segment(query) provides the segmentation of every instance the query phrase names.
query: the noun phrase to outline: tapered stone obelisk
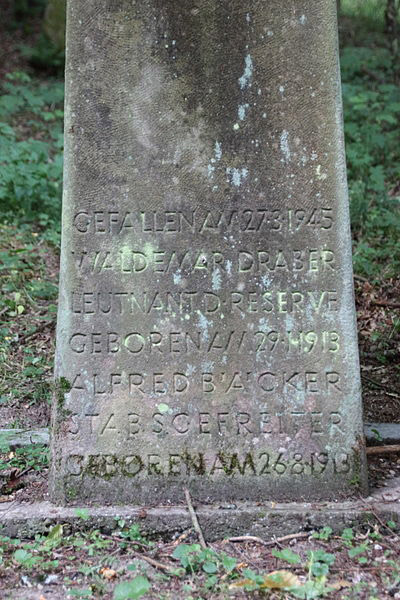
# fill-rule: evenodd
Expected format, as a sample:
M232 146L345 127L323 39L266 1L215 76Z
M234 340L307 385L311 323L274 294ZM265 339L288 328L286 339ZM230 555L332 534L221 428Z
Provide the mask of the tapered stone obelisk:
M62 255L53 422L51 493L55 503L148 503L181 501L184 485L201 501L244 500L308 500L341 498L366 485L343 134L335 0L205 0L195 3L178 0L68 0L65 178Z

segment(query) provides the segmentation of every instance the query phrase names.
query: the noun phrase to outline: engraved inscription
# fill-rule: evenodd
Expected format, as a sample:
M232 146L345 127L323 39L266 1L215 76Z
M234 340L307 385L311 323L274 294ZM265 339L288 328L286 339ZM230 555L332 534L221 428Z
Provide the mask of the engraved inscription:
M113 455L71 455L67 462L67 470L69 475L80 476L84 474L90 477L107 477L121 476L134 477L139 475L174 476L188 475L225 477L256 476L276 476L321 475L326 471L332 474L344 474L349 473L352 467L352 457L346 453L311 453L307 454L283 451L277 454L267 450L254 453L249 452L244 454L219 452L214 455L206 455L202 453L192 454L186 451L172 454L157 453L140 455L136 454L127 456Z
M296 392L305 392L311 394L333 394L342 390L341 383L341 375L334 370L318 371L286 371L273 370L261 372L247 371L183 372L165 373L161 372L145 373L136 372L131 373L123 372L107 374L103 372L90 375L82 373L76 374L73 378L72 391L85 391L92 395L113 395L124 390L135 396L161 396L168 393L179 394L188 393L197 388L205 395L238 393L239 392L248 393L255 391L261 394Z
M133 233L156 233L175 234L180 233L217 234L238 231L242 233L269 232L293 233L307 229L315 229L322 232L332 229L334 222L333 209L326 207L306 209L302 208L292 209L282 209L246 208L241 210L213 211L202 211L202 209L153 211L140 210L136 211L102 210L91 211L81 210L76 213L73 218L74 229L81 234L119 235Z
M136 408L136 412L120 410L116 413L98 412L85 413L82 417L73 414L73 425L69 431L74 435L96 435L114 438L121 435L125 441L135 440L142 435L153 434L162 438L167 434L182 438L194 435L202 437L216 436L220 438L233 436L246 437L257 435L266 438L278 435L284 435L293 438L300 432L306 432L311 439L326 435L330 437L344 436L343 417L339 411L307 410L275 410L269 407L264 410L256 411L233 411L223 410L210 412L206 411L195 412L188 407L178 410L171 410L166 413L156 412L145 413L141 407Z
M73 291L70 300L70 309L74 314L97 315L111 314L116 315L143 314L170 314L179 313L190 314L196 311L200 311L206 314L217 314L224 311L230 312L234 315L271 313L283 315L293 313L299 315L310 311L314 313L336 312L338 308L338 294L336 289L308 290L274 290L271 285L271 291L261 291L253 289L243 291L237 290L228 290L217 293L210 291L167 291L150 290L138 291Z
M219 250L199 251L194 252L190 250L181 251L160 249L147 252L132 249L115 251L109 250L72 252L78 272L97 274L114 271L125 274L137 275L145 273L166 274L174 273L178 270L182 271L186 276L195 273L214 272L217 268L229 275L233 273L241 274L291 273L315 274L335 271L336 258L334 252L329 249L287 249L251 251L247 249L240 250L233 254L225 255Z
M340 346L340 337L337 331L322 331L318 333L313 331L279 332L275 330L258 331L254 333L247 331L213 331L210 336L205 337L203 331L172 331L168 333L136 331L125 334L110 332L74 333L69 340L69 345L72 351L77 354L87 354L100 357L107 355L126 354L142 355L163 354L186 355L193 353L210 354L222 354L227 352L244 350L258 353L267 356L282 350L287 355L293 354L332 353L338 353Z

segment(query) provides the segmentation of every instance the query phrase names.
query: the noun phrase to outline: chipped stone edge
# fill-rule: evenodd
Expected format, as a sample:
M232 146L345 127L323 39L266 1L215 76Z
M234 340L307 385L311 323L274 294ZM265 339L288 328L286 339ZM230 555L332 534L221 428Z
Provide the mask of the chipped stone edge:
M381 524L390 521L400 524L400 503L392 499L385 502L381 494L366 500L313 504L303 503L274 504L270 502L263 504L238 503L233 505L196 505L196 512L205 537L209 542L237 535L253 535L266 539L299 532L317 530L325 526L331 527L334 532L340 532L343 528L357 525L370 526L380 520ZM127 526L137 522L142 533L152 536L170 537L193 528L191 518L185 506L162 506L149 508L120 506L96 507L86 507L80 510L70 507L59 507L47 502L18 504L12 503L0 504L0 533L9 537L31 538L38 534L46 534L55 524L62 523L66 533L94 529L109 533L118 527L117 521L122 518Z

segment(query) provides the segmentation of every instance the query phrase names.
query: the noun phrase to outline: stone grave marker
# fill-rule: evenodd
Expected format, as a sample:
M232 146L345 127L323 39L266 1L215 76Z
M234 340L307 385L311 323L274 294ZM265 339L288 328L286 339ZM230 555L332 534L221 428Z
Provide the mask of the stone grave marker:
M66 132L63 231L52 449L51 495L54 502L141 503L182 501L185 485L200 501L334 499L365 489L366 482L343 134L335 0L205 0L193 3L180 0L69 0L67 9Z

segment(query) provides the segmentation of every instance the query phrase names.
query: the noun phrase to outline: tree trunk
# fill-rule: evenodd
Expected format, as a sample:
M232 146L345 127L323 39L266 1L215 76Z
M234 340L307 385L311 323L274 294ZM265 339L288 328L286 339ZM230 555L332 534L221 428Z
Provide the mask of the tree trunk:
M387 0L385 15L385 33L387 34L393 59L394 67L394 77L395 83L400 83L400 50L399 35L400 31L399 18L400 0Z
M66 9L66 0L48 0L44 18L44 22L43 27L45 32L58 50L63 50L65 47L65 31Z
M398 21L398 2L395 0L387 0L386 8L385 13L385 32L390 36L392 40L397 37Z

